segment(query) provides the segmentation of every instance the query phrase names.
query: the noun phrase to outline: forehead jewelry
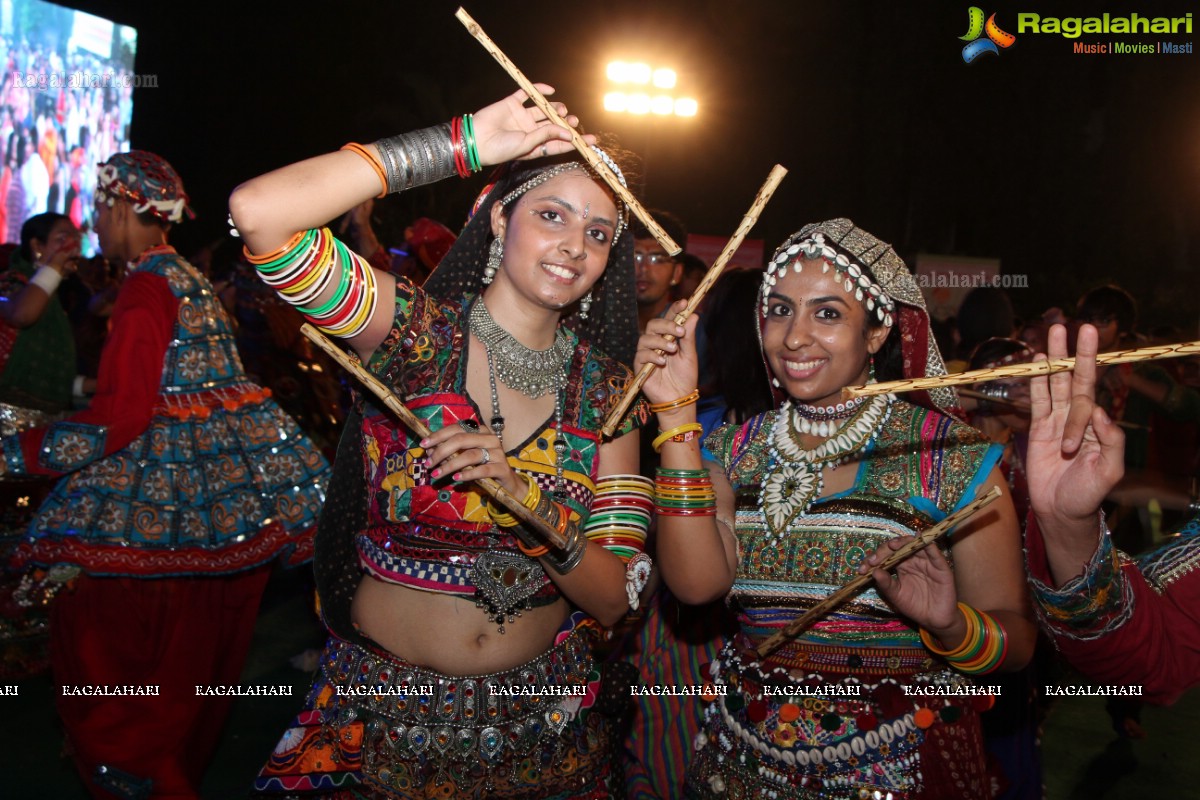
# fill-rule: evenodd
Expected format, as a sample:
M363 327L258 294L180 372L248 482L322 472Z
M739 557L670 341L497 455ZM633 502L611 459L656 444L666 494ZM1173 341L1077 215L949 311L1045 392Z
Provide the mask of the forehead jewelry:
M870 277L867 271L858 262L835 250L826 240L824 234L816 233L810 237L797 241L785 242L769 263L763 277L763 289L761 293L762 315L766 315L770 290L787 272L789 265L795 273L801 274L805 260L820 260L822 272L827 273L831 266L842 276L844 290L852 292L857 300L864 303L869 313L874 313L885 326L891 327L894 322L895 303Z
M584 221L588 218L590 211L590 201L586 205L581 217Z

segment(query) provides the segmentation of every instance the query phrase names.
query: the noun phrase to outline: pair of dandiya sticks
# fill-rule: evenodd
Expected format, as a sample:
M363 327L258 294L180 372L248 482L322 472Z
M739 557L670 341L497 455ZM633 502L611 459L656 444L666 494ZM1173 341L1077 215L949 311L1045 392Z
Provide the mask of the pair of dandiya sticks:
M570 131L572 144L586 162L645 225L652 236L673 256L682 251L600 158L588 146L582 136L559 115L555 109L461 6L455 15L477 41L490 53L551 122ZM1005 378L1045 375L1074 369L1074 358L1062 358L934 377L848 387L843 391L850 397L892 392L915 391ZM776 163L736 231L674 321L681 326L692 315L754 224L788 170ZM405 407L398 397L355 359L306 322L300 331L372 391L401 421L422 438L431 432L422 420ZM870 573L855 578L756 647L758 657L764 657L867 586L872 580ZM933 542L996 499L1001 491L995 487L929 528L884 560L878 568L887 571ZM561 549L566 543L563 535L493 479L485 478L474 481L481 489L525 523L539 532L551 546ZM1097 357L1097 363L1104 365L1200 354L1200 341L1108 353ZM619 403L614 407L600 432L610 437L656 365L648 362L627 388Z

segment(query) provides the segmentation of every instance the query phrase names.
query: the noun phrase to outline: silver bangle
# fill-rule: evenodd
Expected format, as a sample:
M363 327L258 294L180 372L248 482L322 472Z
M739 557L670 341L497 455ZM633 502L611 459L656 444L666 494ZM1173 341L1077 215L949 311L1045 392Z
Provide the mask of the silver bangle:
M455 175L456 171L449 124L443 123L432 127L379 140L375 143L381 154L390 194L435 182Z
M563 550L552 549L545 557L550 566L558 573L564 575L576 568L582 560L586 548L587 540L579 526L572 526L572 535Z

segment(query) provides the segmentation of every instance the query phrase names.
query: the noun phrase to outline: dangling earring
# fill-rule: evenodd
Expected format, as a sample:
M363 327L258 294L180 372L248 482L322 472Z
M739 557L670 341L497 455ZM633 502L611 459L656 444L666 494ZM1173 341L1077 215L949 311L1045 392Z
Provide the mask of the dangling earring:
M771 381L772 385L776 388L781 388L781 385L777 378L773 377L772 377Z
M874 355L872 355L869 360L869 364L868 383L875 383L876 379L875 362Z
M579 316L581 320L587 320L593 301L592 291L589 289L588 293L580 299Z
M486 285L491 284L500 266L503 255L503 239L497 236L490 244L488 258L485 267L482 282Z

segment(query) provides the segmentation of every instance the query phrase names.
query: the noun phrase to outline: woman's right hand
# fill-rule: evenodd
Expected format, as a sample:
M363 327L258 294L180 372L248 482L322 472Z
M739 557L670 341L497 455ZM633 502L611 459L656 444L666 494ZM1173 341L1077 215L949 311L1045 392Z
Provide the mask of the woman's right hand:
M634 362L634 372L638 374L647 362L657 365L643 386L643 392L649 401L654 404L667 403L689 394L698 387L698 359L695 344L695 332L699 319L698 314L692 314L682 327L674 322L675 315L686 307L687 300L678 300L670 307L664 317L651 320L639 340ZM669 336L677 337L670 341Z
M459 423L448 425L432 433L420 442L426 452L433 477L436 481L450 475L455 482L466 482L492 477L507 491L519 500L524 498L527 486L518 476L509 463L501 442L495 434L484 428L475 425Z

